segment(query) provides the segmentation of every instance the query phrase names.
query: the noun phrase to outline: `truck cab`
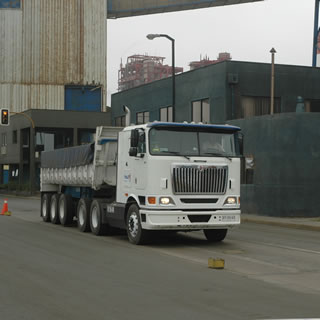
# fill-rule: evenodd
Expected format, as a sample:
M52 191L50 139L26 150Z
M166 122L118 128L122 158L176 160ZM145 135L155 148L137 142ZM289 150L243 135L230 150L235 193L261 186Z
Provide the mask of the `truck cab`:
M190 123L180 123L155 122L147 124L127 127L118 134L118 155L117 170L116 203L123 207L129 240L134 243L142 242L145 234L152 230L174 230L179 231L202 230L209 241L221 241L226 236L227 230L240 224L240 159L241 151L240 128L227 125L210 125Z

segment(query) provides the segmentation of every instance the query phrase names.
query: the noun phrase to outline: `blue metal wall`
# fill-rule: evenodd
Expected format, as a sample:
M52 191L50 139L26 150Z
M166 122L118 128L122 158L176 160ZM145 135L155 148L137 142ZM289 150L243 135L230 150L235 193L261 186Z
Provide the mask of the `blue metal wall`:
M0 0L0 9L3 8L15 8L19 9L21 6L21 0Z
M90 111L101 112L101 100L102 102L101 93L101 87L87 86L66 86L65 91L65 110L72 111Z

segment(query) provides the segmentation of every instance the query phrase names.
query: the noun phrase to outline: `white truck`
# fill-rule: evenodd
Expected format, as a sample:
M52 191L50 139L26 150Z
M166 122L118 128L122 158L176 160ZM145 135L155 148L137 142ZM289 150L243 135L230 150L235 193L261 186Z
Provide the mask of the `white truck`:
M142 244L147 241L152 230L165 230L182 231L203 230L206 239L215 242L224 240L228 229L240 225L240 162L242 143L240 128L228 125L212 125L189 123L152 122L147 124L130 126L124 128L110 127L100 127L96 129L95 142L88 145L55 150L41 153L41 215L44 221L64 225L71 224L75 217L80 231L92 231L95 235L107 234L113 227L126 229L129 241L134 244Z

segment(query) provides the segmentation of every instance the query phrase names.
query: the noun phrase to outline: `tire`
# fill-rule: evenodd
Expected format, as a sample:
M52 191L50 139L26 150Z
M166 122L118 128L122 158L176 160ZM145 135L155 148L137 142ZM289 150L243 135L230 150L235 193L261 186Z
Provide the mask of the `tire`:
M103 224L102 221L102 215L103 213L100 201L98 199L94 200L93 201L90 208L90 228L93 234L97 235L98 236L107 234L109 229L107 224Z
M149 239L149 232L146 230L142 229L139 211L139 206L138 208L137 204L133 204L129 207L126 219L126 226L128 238L131 243L137 245L141 245L146 243Z
M49 193L42 193L41 198L41 216L44 222L50 222L50 210L51 194Z
M220 242L224 240L227 234L227 229L207 229L203 230L205 236L209 242Z
M79 201L77 208L77 223L78 229L82 232L86 232L90 231L90 207L91 201L90 199L82 198Z
M50 219L53 224L58 224L60 223L59 216L59 211L58 213L59 205L58 207L59 199L59 193L58 195L57 193L52 195L50 203Z
M68 225L72 224L73 218L73 209L72 198L70 195L62 194L61 194L59 198L59 219L61 224L65 226Z

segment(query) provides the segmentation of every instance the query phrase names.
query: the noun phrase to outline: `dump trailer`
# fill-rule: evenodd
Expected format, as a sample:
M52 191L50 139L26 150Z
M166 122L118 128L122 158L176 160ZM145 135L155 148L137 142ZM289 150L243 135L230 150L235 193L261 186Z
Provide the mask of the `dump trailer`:
M242 144L242 135L239 127L227 125L215 125L192 123L153 122L147 124L128 126L124 128L110 127L97 127L94 143L81 146L61 149L41 153L41 216L44 221L65 225L71 224L76 219L79 230L83 232L90 231L97 235L108 234L114 228L126 229L129 241L134 244L142 244L149 240L153 230L191 231L196 230L203 230L205 237L210 241L223 241L229 229L236 227L240 224L240 163ZM162 232L156 232L157 236L161 236Z

